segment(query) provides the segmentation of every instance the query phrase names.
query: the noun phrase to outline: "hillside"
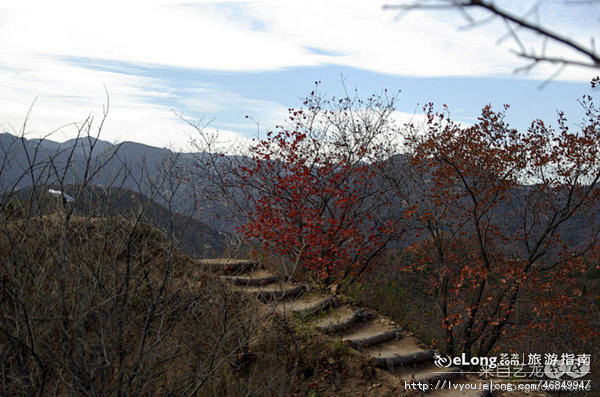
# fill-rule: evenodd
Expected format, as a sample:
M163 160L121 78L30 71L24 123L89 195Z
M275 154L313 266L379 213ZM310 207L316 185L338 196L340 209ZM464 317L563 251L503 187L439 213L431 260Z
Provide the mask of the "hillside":
M141 214L141 220L156 227L168 236L172 233L178 249L182 252L191 256L213 257L221 255L230 237L228 233L215 230L210 226L193 218L171 211L140 193L122 187L105 188L98 186L87 187L82 190L79 185L70 185L65 187L64 192L77 198L74 202L69 204L74 210L73 216L92 218L100 218L119 215L127 219L135 219ZM59 200L46 192L47 188L38 189L35 193L30 189L23 189L15 193L11 199L15 202L27 203L33 197L33 202L39 214L52 214L60 205Z
M6 133L1 133L0 141L0 192L27 188L35 184L51 185L62 179L62 185L81 184L86 169L94 171L92 185L103 186L118 186L147 195L168 175L173 175L176 170L184 174L193 167L194 163L203 158L203 153L175 153L170 150L132 142L113 144L102 140L84 137L60 143L47 139L32 139L22 138ZM190 185L182 184L178 189L170 204L175 211L181 214L189 215L219 231L232 233L238 225L233 221L231 209L204 199L202 211L196 211L193 198L194 190ZM192 186L199 191L207 187L208 182L196 178ZM160 197L156 198L158 204L167 205Z

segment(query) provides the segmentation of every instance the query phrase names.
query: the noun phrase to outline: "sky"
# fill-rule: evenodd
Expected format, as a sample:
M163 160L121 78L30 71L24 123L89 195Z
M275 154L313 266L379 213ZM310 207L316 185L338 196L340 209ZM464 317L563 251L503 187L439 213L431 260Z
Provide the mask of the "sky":
M399 92L397 117L401 120L420 114L423 103L447 104L453 118L464 123L474 123L483 105L511 105L507 120L515 127L525 129L533 119L555 120L557 110L564 110L574 125L582 118L578 98L591 92L588 81L600 71L578 67L568 67L548 84L543 84L557 69L552 65L539 65L527 73L513 73L525 63L510 52L517 46L510 38L502 40L507 28L498 20L467 29L465 19L456 11L412 11L408 13L382 9L385 4L402 4L402 0L252 1L152 0L87 1L81 0L2 0L0 8L0 132L25 133L27 137L50 136L59 142L72 138L85 118L93 115L97 127L107 104L109 112L100 137L110 142L134 141L177 150L193 150L188 143L195 133L187 122L199 123L209 131L219 131L222 140L248 140L284 121L289 108L298 107L317 81L323 95L340 97L346 90L364 97L385 90ZM585 45L600 32L600 3L576 6L557 0L539 2L506 0L499 3L520 15L538 3L540 22ZM578 56L549 42L546 50L553 55ZM539 38L518 32L527 47L540 48Z

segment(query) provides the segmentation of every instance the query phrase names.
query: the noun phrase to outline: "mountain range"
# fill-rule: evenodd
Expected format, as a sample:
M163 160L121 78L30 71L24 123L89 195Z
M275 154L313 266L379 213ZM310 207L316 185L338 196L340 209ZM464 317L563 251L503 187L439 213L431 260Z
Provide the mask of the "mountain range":
M214 251L223 247L226 240L232 236L240 222L235 210L210 197L212 186L210 180L199 180L202 173L187 172L210 157L205 153L176 153L170 150L132 142L116 144L88 137L79 138L60 143L47 139L28 139L5 133L0 135L0 193L29 189L34 185L47 186L73 194L73 187L85 185L86 189L84 195L91 195L100 200L112 188L111 197L116 198L121 212L140 203L146 198L151 198L153 220L160 223L162 218L168 218L169 211L177 213L181 221L193 226L189 236L195 236L197 243L190 237L180 237L188 252L196 254L208 247ZM579 214L564 225L565 239L570 245L586 239L585 232L581 225L585 223L586 214ZM515 191L510 205L500 209L508 219L511 214L511 207L519 206L528 187L524 185ZM401 154L389 159L388 164L401 173L409 164ZM234 156L224 156L221 161L225 164ZM184 180L191 177L197 178L191 184ZM517 228L515 222L510 222L509 228ZM205 197L196 196L199 190Z
M169 220L173 221L173 229L183 252L196 256L212 256L220 254L236 228L225 210L220 210L218 204L199 206L192 189L180 177L197 160L202 158L203 153L175 153L170 150L132 142L114 144L89 137L69 140L61 143L46 139L29 139L5 133L0 136L0 193L4 195L11 191L22 198L30 194L33 186L62 191L76 198L74 205L78 213L89 216L105 216L109 205L113 214L127 215L145 205L144 220L151 222L163 230L167 229Z

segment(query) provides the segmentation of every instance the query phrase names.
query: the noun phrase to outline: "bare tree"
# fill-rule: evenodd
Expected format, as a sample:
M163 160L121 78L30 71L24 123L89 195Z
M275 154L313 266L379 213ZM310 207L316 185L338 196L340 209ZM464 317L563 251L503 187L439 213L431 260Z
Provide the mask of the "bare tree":
M77 138L51 151L45 139L27 140L25 124L19 136L4 136L0 146L0 354L3 358L0 368L0 395L194 395L215 383L257 336L266 316L257 312L258 304L201 271L189 257L179 254L176 227L181 216L175 212L173 203L182 186L179 157L175 155L164 160L157 172L149 172L144 164L133 164L142 168L133 173L132 166L118 161L118 147L98 155L99 137L107 112L95 124L91 116L77 125ZM161 230L149 223L156 202L163 203L166 215ZM123 189L125 181L133 178L138 191ZM109 166L111 173L102 173Z

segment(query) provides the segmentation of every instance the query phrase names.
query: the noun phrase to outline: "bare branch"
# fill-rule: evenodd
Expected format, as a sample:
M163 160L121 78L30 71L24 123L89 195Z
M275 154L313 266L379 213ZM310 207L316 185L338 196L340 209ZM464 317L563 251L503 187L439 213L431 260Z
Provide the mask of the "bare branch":
M581 66L600 70L600 58L596 51L594 38L590 36L590 45L586 46L559 32L554 30L550 26L541 25L539 11L537 3L522 15L517 15L504 8L498 7L494 1L478 0L436 0L432 1L418 0L408 4L384 5L383 10L399 10L405 12L413 10L455 10L461 13L470 23L469 28L486 23L495 18L499 18L505 21L508 32L498 39L498 43L503 41L508 37L513 37L520 50L514 52L519 56L534 61L526 66L517 69L516 71L528 71L540 62L557 63L564 65ZM536 54L532 51L527 51L511 23L518 28L540 35L543 41L540 54ZM588 61L580 60L576 58L556 57L546 55L546 47L548 40L572 50ZM487 11L491 16L479 21L474 20L466 11L470 8L477 8ZM579 5L592 3L595 1L573 1L572 4ZM535 22L528 19L530 14L534 15ZM554 78L558 75L554 73L550 78Z

